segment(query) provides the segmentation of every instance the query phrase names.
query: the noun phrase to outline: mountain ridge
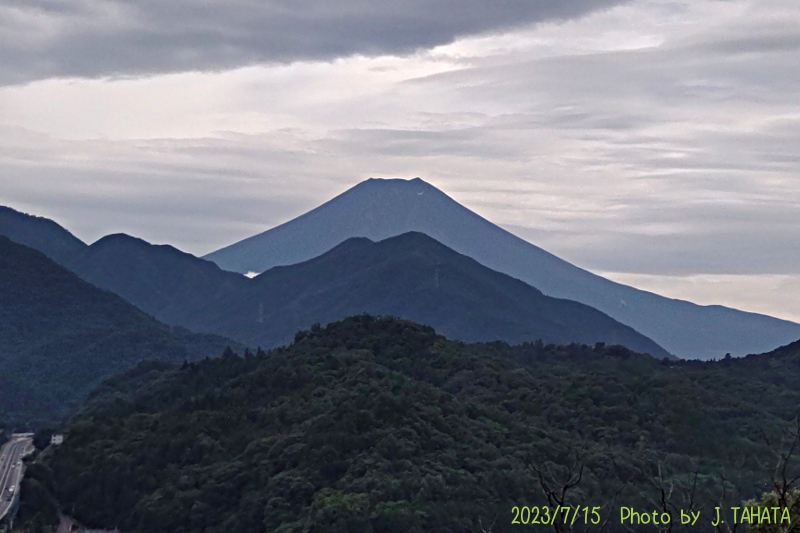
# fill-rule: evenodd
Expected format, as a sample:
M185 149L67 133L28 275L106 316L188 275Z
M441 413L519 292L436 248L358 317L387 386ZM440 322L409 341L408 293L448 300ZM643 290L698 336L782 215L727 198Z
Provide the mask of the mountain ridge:
M157 321L116 294L97 288L38 251L0 236L0 366L0 409L12 420L23 423L55 420L80 402L103 378L149 358L178 362L221 353L228 344L239 345L216 335L195 334L183 328L168 326Z
M358 184L320 206L281 225L208 254L204 258L215 262L222 268L245 273L251 271L261 272L275 265L296 263L321 254L350 237L367 237L373 240L380 240L409 231L420 231L458 252L473 258L483 265L521 280L551 296L579 301L597 309L653 339L668 351L681 357L706 359L719 358L728 353L738 356L765 352L800 338L800 324L755 313L750 313L721 306L702 306L686 301L668 298L611 281L571 264L503 229L461 205L438 189L420 179L392 180L370 179Z
M112 234L98 240L69 261L66 266L86 280L104 289L111 290L146 312L167 323L178 324L185 308L201 306L204 300L214 300L227 290L246 281L243 275L221 270L216 264L198 258L169 245L153 245L142 239L123 234Z
M194 330L222 334L253 346L271 347L290 342L295 332L317 322L326 323L359 313L400 316L432 325L444 333L465 341L501 340L513 343L543 339L547 342L618 343L660 358L670 356L664 349L632 329L583 304L546 297L538 289L490 269L420 233L410 233L377 243L365 238L349 239L318 257L294 265L278 266L251 279L220 269L214 264L168 247L150 245L139 239L123 236L101 239L72 262L72 268L86 280L119 294L162 321Z
M234 251L243 246L268 251L271 263L302 262L310 252L324 253L354 234L370 234L373 240L381 240L381 235L395 233L391 225L398 220L415 231L420 231L490 268L521 280L551 296L579 301L597 309L653 339L669 351L683 357L705 359L720 358L729 353L735 356L765 352L800 338L800 325L764 315L740 311L721 306L700 306L686 301L667 298L608 280L574 266L512 234L465 208L434 187L421 180L388 180L372 179L361 183L319 207L293 220L223 250ZM124 237L106 236L89 247L54 222L4 208L0 213L0 232L43 251L61 264L79 272L104 288L112 287L98 275L88 276L81 259L98 252L107 243ZM156 308L147 303L147 295L120 292L118 283L115 291L166 322L175 323L180 310L171 313L165 308ZM214 297L218 292L207 282L205 287L193 294L195 299ZM155 288L166 292L171 284L181 285L180 272L172 272L177 278L164 277L168 285ZM161 255L168 256L170 248L178 257L195 258L166 245ZM231 273L225 284L241 283L238 274ZM331 208L336 211L335 225L325 221ZM207 264L197 276L214 275ZM132 266L118 263L119 273ZM325 232L307 232L309 228L323 228ZM65 253L54 252L52 247L66 249ZM359 224L370 231L353 230ZM426 224L437 231L418 227ZM276 232L283 236L273 243ZM205 259L219 259L213 253ZM420 203L425 197L433 201ZM349 203L341 206L343 197ZM37 233L50 235L43 239ZM257 267L240 269L250 271Z
M15 242L28 246L41 252L58 263L63 264L85 249L87 245L62 226L50 219L21 212L6 206L0 206L0 235L4 236Z
M364 238L349 239L319 257L294 265L277 267L254 278L252 285L258 287L279 282L280 275L306 268L308 278L317 281L338 269L344 273L305 292L318 298L327 291L333 295L327 300L340 309L338 313L326 316L321 304L318 311L325 321L333 321L360 311L376 314L396 315L429 324L442 333L467 342L501 340L514 344L542 339L546 342L561 343L577 342L588 344L603 342L610 344L624 344L632 349L667 358L668 353L649 339L644 341L638 332L613 320L596 310L574 301L554 299L519 280L487 268L468 256L456 252L423 233L410 232L377 242ZM370 295L384 296L385 300L367 305ZM344 289L341 281L349 276L354 281ZM607 329L600 333L596 321L602 321ZM397 276L392 286L384 282L390 276ZM363 303L348 303L348 297ZM493 327L502 332L492 336Z

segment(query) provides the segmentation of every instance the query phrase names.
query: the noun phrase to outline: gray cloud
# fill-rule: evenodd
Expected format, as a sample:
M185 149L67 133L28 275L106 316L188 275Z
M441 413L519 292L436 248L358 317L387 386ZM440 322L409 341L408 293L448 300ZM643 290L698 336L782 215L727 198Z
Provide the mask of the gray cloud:
M202 254L290 219L371 176L423 177L475 211L552 252L583 267L666 286L681 277L688 292L721 275L728 291L740 279L751 279L750 295L779 279L796 279L800 268L800 102L797 38L800 16L796 0L638 0L609 11L559 24L546 24L479 39L462 40L435 53L398 58L352 58L332 64L310 63L216 74L197 74L115 82L78 80L0 88L0 122L50 133L40 137L0 126L0 203L58 219L88 241L113 231L123 231ZM788 306L766 293L755 310L789 313ZM123 29L140 23L133 14ZM800 297L797 283L785 289Z
M222 2L208 0L7 0L0 5L0 83L10 84L51 77L87 77L135 75L195 70L220 70L258 63L316 59L326 60L354 54L400 54L451 42L459 36L482 33L539 21L570 18L619 3L625 0L411 0L401 2L382 0L233 0Z

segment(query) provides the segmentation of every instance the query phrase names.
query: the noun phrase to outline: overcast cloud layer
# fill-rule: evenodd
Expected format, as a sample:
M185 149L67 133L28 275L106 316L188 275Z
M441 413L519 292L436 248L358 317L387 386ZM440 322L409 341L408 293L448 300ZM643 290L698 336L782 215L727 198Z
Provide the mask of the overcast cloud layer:
M69 16L105 7L110 15L91 24L56 24L26 41L0 29L0 76L7 85L0 88L0 203L57 219L88 242L117 230L203 254L297 216L367 177L422 177L482 215L577 265L643 288L704 303L722 303L800 321L800 5L796 0L636 0L622 4L508 2L490 15L437 3L418 11L404 3L401 13L367 4L313 9L302 15L287 3L275 18L255 17L252 3L236 1L218 13L200 9L182 17L170 34L170 13L155 13L148 3L50 2ZM21 27L51 19L30 17L32 2L0 6L0 28ZM323 30L282 37L282 30L317 26ZM419 31L388 31L394 22ZM273 32L252 29L283 21ZM123 44L133 54L111 53ZM217 72L183 72L213 67ZM347 32L335 21L347 20Z
M502 29L531 22L575 17L622 0L405 0L401 2L384 0L168 0L4 0L0 9L0 81L10 83L56 76L98 76L144 74L197 70L221 70L264 62L318 59L326 60L353 54L399 54L447 43L460 36Z

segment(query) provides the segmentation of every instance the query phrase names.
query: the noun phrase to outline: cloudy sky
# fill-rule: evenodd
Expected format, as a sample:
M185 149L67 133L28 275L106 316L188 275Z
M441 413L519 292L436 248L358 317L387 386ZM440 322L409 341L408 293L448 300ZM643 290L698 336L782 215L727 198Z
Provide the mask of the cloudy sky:
M369 177L422 177L468 207L539 246L592 271L649 290L702 303L719 303L800 321L800 4L795 0L421 0L228 0L0 0L0 204L55 219L87 242L120 231L201 255L292 218Z

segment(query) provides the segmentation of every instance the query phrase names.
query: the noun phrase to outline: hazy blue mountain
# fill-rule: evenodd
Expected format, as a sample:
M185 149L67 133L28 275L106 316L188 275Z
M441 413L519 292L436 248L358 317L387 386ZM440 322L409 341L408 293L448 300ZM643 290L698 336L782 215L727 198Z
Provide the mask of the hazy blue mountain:
M434 187L421 180L388 180L370 179L354 187L321 206L282 225L224 248L206 256L224 269L245 273L251 271L262 272L274 266L292 264L318 256L350 237L366 237L373 240L380 240L411 231L422 232L451 248L476 260L486 266L524 281L551 296L579 301L596 308L647 336L672 353L685 358L718 358L730 353L736 356L767 351L800 338L800 325L759 314L748 313L720 306L701 306L684 301L671 299L610 281L573 265L517 237L462 206Z
M55 261L63 264L85 249L87 245L64 228L50 219L34 216L19 212L8 207L0 206L0 236L4 236L13 241L30 247L40 251Z
M660 346L636 332L581 304L544 297L538 290L486 268L420 234L372 248L367 240L360 246L350 244L315 261L263 275L252 281L240 274L220 269L217 265L165 245L156 245L122 234L108 235L88 247L54 222L8 210L9 220L22 222L0 226L10 234L15 227L26 226L27 241L47 250L57 248L50 243L68 243L59 248L70 251L57 255L65 266L93 285L112 291L162 322L207 332L225 332L244 342L271 347L290 341L295 332L315 322L328 322L364 312L402 316L433 325L446 334L465 341L500 340L514 343L539 339L561 343L571 342L620 344L661 357L669 355ZM420 263L420 249L427 249L429 263ZM428 283L441 278L441 288ZM404 245L411 241L418 245L413 250Z
M84 279L99 287L115 292L144 311L169 324L184 324L194 321L192 312L204 310L208 304L242 286L249 280L240 274L221 270L217 265L167 245L152 245L143 240L122 234L116 234L102 238L88 247L69 262L68 267Z
M93 286L36 250L0 237L0 412L5 420L30 422L52 420L82 402L90 391L105 377L128 368L145 359L155 359L175 362L221 353L230 341L215 335L194 334L185 329L166 326L114 294Z
M300 264L273 268L251 280L224 300L213 302L206 311L194 315L206 317L207 323L184 323L198 330L222 333L248 344L272 347L289 342L296 331L316 322L324 324L360 313L397 316L430 325L445 336L469 342L503 340L513 344L541 339L546 343L622 344L630 349L660 357L669 356L665 350L643 335L584 304L545 296L538 290L516 279L490 269L421 233L408 233L376 243L364 238L350 239L321 256Z
M630 328L581 303L547 297L525 283L489 269L467 257L450 250L424 234L411 233L377 243L364 239L350 239L320 257L296 265L274 268L253 279L221 269L214 264L166 246L156 246L126 235L113 235L96 242L71 262L71 268L90 283L113 291L160 320L199 331L221 333L253 346L271 347L290 342L297 331L317 322L326 323L364 312L405 317L431 325L445 334L464 341L502 340L513 343L540 339L555 343L573 342L619 344L660 357L669 355L660 346Z

